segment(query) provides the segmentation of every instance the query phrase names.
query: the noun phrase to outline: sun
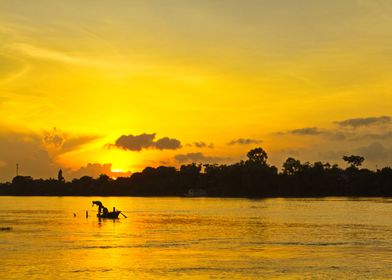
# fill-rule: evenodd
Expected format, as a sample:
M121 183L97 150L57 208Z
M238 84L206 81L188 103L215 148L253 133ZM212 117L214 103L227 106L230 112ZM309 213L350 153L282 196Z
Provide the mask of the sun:
M122 169L123 168L113 168L112 170L111 168L110 177L114 180L115 180L120 177L129 177L132 173L130 171Z
M124 169L120 168L115 168L113 169L112 167L111 172L114 173L122 173L126 172Z
M102 151L98 159L96 159L100 162L109 163L111 163L111 172L116 173L120 173L118 174L129 172L131 168L131 167L137 160L134 155L125 152L121 150L111 149L110 150L106 150Z

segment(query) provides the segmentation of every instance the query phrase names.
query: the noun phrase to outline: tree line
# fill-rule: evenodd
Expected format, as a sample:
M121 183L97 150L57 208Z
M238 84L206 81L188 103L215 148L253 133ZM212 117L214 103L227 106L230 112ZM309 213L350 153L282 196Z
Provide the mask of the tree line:
M66 182L60 169L57 179L34 179L29 176L15 176L11 182L0 184L0 195L36 195L59 196L187 196L235 197L261 198L266 197L312 197L335 196L375 196L392 197L392 168L386 167L374 171L360 167L365 159L359 155L342 156L348 167L343 169L336 164L317 162L311 163L307 162L303 163L297 159L290 157L283 163L281 172L276 167L267 163L268 154L260 147L248 151L246 160L229 165L207 164L191 164L183 165L178 169L174 167L161 166L156 168L147 167L141 172L134 173L129 177L122 177L115 179L103 174L96 178L86 176Z

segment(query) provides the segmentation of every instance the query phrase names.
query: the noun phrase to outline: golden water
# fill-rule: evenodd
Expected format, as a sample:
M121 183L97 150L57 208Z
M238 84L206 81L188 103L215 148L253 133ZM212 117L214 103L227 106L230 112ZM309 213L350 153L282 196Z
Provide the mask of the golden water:
M184 279L299 279L392 279L392 200L388 199L269 199L263 200L196 198L142 198L112 197L108 198L74 197L0 197L0 227L12 227L11 231L0 231L0 279ZM91 207L91 200L101 200L105 206L115 206L129 217L117 221L107 220L99 221L95 216L96 208ZM89 210L89 219L85 218L85 210Z

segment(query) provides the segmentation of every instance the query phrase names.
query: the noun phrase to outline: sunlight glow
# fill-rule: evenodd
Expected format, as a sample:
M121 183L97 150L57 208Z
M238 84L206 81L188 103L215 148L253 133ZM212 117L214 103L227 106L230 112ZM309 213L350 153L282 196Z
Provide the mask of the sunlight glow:
M382 134L386 127L377 127L375 131L346 131L335 122L347 119L386 116L392 115L390 51L392 23L387 15L392 12L392 5L385 2L382 9L371 0L342 2L335 0L293 6L292 1L232 1L224 2L174 1L169 5L164 1L155 1L153 5L142 1L135 5L123 0L115 0L116 5L104 1L92 6L87 2L54 0L22 3L23 9L18 1L0 1L0 110L0 126L4 132L0 147L1 161L13 166L15 158L3 142L13 136L21 138L30 132L38 138L44 138L43 132L57 126L66 136L60 150L49 151L49 159L38 158L39 164L31 163L28 173L50 176L55 168L79 169L91 163L112 164L112 169L138 171L148 166L171 165L180 166L177 155L197 154L203 163L218 159L220 163L232 163L245 158L246 152L258 144L270 153L270 162L281 166L281 159L294 154L306 160L340 160L336 148L354 153L377 141L389 149L386 138L369 139L366 135ZM139 135L156 133L156 140L167 137L180 140L181 147L165 149L150 146L139 150L106 148L123 135ZM352 134L359 139L354 147L351 142L330 138L335 132ZM328 132L309 135L290 133L294 129L319 127ZM43 146L22 143L31 154L39 154ZM239 138L256 140L248 143L227 144ZM386 158L377 157L372 164L385 164ZM20 154L25 166L33 160ZM12 167L8 167L3 173L13 175ZM195 146L196 141L214 145ZM37 10L47 11L38 17ZM75 9L89 13L75 13Z

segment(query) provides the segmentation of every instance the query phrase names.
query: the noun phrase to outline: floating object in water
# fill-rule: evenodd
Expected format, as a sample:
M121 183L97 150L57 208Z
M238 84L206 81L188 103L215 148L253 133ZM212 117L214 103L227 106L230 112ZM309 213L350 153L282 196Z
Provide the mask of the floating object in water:
M12 227L0 227L0 230L3 231L8 231L12 230Z

